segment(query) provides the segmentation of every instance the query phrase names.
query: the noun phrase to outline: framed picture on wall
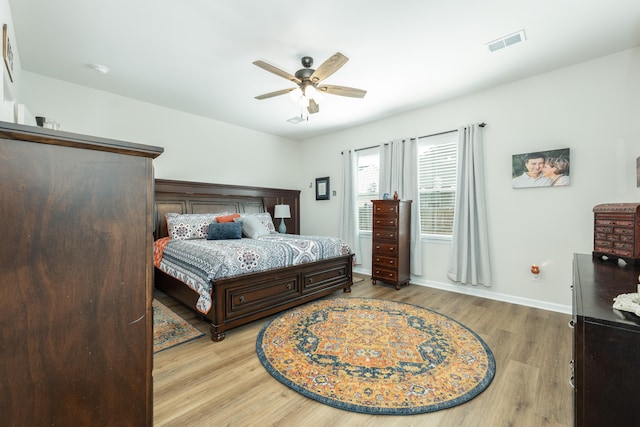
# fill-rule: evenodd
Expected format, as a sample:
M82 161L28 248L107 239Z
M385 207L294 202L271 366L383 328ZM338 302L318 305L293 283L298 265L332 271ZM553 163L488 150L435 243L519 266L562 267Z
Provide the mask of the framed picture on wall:
M330 196L329 192L330 192L330 177L325 177L321 178L316 178L316 200L329 200Z
M564 186L570 185L570 148L553 150L541 151L519 154L512 155L512 188Z
M13 53L10 42L8 33L8 29L7 24L3 24L3 59L11 82L13 82Z

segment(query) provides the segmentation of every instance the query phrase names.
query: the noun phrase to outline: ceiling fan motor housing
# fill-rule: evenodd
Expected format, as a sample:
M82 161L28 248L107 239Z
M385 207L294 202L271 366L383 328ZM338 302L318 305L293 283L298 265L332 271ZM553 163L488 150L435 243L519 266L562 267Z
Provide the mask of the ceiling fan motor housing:
M302 81L309 80L310 80L311 75L313 74L315 70L310 68L299 69L295 74L295 77Z

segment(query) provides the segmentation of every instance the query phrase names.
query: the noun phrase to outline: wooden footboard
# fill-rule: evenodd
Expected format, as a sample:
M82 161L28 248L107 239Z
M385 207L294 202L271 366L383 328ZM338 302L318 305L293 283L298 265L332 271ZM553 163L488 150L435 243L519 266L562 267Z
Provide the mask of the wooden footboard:
M331 294L339 289L350 293L352 284L352 255L338 257L306 264L244 275L212 282L212 307L208 314L199 313L211 324L212 341L224 340L227 330ZM159 289L195 310L198 294L186 285L156 268L155 286Z

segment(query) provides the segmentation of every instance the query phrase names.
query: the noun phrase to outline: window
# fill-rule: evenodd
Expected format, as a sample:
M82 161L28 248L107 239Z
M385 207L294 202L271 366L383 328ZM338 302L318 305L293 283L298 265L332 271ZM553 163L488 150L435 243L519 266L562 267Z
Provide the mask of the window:
M360 231L372 231L372 204L371 200L379 198L379 148L375 147L357 151L358 158L357 159L358 164L357 169L357 183L358 193L357 197L358 209L358 222Z
M419 138L418 143L418 166L421 219L420 217L421 234L441 236L451 236L452 232L457 184L457 131L434 136ZM372 231L372 205L371 200L379 197L379 147L357 150L358 158L358 166L357 175L359 227L360 231Z
M418 139L418 169L420 198L421 234L452 236L457 181L457 131Z

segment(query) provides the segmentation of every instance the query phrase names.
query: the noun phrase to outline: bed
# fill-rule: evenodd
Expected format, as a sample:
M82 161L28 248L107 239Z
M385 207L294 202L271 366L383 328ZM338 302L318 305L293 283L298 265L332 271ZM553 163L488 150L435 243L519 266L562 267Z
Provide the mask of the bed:
M213 341L220 341L224 339L228 330L325 296L341 289L345 292L350 292L352 284L352 253L340 253L315 261L308 261L284 267L273 268L226 277L216 277L210 272L207 292L175 277L185 278L171 270L169 261L160 268L159 250L154 251L154 284L156 288L184 304L202 316L211 326L211 337ZM170 249L170 233L176 231L167 225L167 215L178 214L232 216L239 213L244 219L250 216L260 218L273 217L275 204L289 204L292 217L285 220L289 235L278 235L266 236L259 240L293 240L299 238L300 220L300 191L290 190L156 179L155 184L154 221L154 243L156 248L166 245L164 252L174 254L174 259L182 259L180 255L175 255L180 248ZM207 243L194 241L196 247ZM181 242L172 246L188 246ZM250 243L262 245L262 241ZM191 257L188 252L183 258ZM321 238L328 241L333 238Z

